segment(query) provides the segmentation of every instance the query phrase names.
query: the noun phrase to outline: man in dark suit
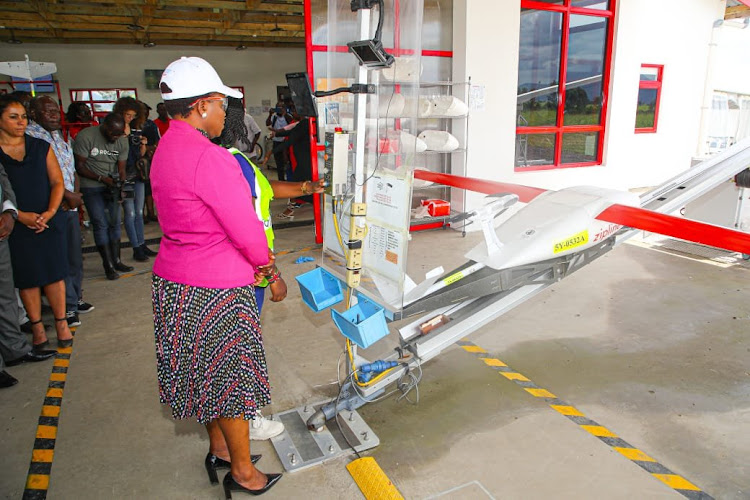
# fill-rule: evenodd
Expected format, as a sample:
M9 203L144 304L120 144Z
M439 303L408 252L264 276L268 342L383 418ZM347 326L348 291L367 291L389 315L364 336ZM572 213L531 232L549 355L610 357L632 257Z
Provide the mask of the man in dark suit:
M3 166L0 164L0 218L0 388L6 388L16 384L19 381L5 371L5 365L12 366L25 362L36 362L51 358L57 352L53 350L34 350L19 328L18 323L18 306L14 287L9 248L7 240L14 227L17 217L16 199L9 180Z

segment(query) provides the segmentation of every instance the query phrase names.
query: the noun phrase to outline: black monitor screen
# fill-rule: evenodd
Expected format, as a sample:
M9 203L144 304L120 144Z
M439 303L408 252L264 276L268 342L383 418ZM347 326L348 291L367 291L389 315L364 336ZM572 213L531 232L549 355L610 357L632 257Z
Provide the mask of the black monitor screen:
M317 108L307 73L302 72L298 73L287 73L286 77L292 100L299 115L303 117L313 117L317 118Z

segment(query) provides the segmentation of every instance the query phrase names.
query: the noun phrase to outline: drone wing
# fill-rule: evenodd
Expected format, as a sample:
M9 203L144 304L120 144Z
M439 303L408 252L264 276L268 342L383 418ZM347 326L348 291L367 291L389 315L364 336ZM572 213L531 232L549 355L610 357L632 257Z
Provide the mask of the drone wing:
M429 181L490 195L499 193L510 192L518 195L520 202L527 203L547 190L509 183L505 183L467 177L462 177L449 174L444 174L423 170L414 170L414 178L422 180Z
M56 73L57 69L55 63L47 62L43 62L29 61L27 55L25 61L18 61L0 62L0 73L19 78L30 80L54 73Z
M697 243L746 254L750 254L750 234L692 220L660 213L640 208L614 204L598 215L597 219Z
M614 204L597 215L597 219L624 226L656 233L684 240L746 254L750 254L750 234L692 220L660 213L637 207ZM511 192L519 195L519 201L527 203L546 190L509 183L505 183L438 173L421 170L414 170L414 177L420 179L487 194L495 194L501 192Z

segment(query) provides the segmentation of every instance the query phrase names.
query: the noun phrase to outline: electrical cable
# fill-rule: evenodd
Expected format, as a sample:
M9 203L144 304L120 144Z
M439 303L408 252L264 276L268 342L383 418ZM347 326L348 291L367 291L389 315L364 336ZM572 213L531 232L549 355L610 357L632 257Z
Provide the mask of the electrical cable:
M338 409L338 405L343 391L343 385L339 391L336 400L334 409L336 411L334 419L341 434L358 459L362 457L355 447L350 441L346 433L343 432L341 424L339 420L340 417Z
M374 40L379 42L381 39L383 23L384 13L384 0L377 0L379 8L379 17L377 26L376 31L374 36Z
M355 179L355 185L360 187L365 185L375 174L378 168L380 159L383 153L379 143L380 133L380 122L381 118L379 115L376 121L376 135L378 142L376 145L376 151L377 153L376 162L372 172L367 178L365 178L361 184L357 184ZM391 103L396 92L396 87L394 86L390 97L388 102L385 119L387 124L387 120L389 119L389 115ZM386 137L387 140L387 134Z
M418 358L415 358L416 365L419 370L419 374L416 376L408 369L397 383L397 387L402 391L402 395L396 400L399 401L406 399L410 403L414 405L419 404L419 390L418 385L421 381L423 374L422 368ZM408 394L413 388L416 393L416 399L413 403L408 397ZM404 386L401 380L408 375L411 379L411 383L404 387Z

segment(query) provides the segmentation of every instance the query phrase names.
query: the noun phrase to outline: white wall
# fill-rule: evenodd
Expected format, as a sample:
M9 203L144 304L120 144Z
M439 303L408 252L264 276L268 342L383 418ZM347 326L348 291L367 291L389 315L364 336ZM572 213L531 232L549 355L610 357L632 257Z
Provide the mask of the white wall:
M275 106L277 85L286 85L285 72L305 71L305 53L303 48L295 49L273 48L250 48L239 52L232 48L159 46L147 49L140 46L23 44L19 46L5 46L0 57L3 61L22 60L27 53L31 60L53 62L57 65L58 71L55 75L60 85L65 110L70 102L69 88L82 88L136 87L139 98L153 107L151 118L156 118L155 106L161 99L158 90L145 90L144 69L163 69L172 61L182 56L198 56L208 60L215 68L226 85L244 87L246 107L260 106L263 99L270 99ZM266 115L254 116L264 130Z
M454 0L454 19L466 18L464 29L454 25L454 59L465 57L465 64L454 64L454 79L458 80L471 76L473 84L485 86L486 110L471 113L469 128L469 157L467 176L497 180L554 189L583 184L622 189L656 185L688 167L697 142L708 52L713 21L723 17L725 2L720 0L692 0L688 8L682 0L619 0L616 15L616 28L603 166L516 173L513 167L514 155L520 0ZM663 64L665 68L658 128L657 134L634 134L634 127L640 67L642 63ZM468 199L470 208L480 198L475 196Z
M716 53L715 70L713 77L713 86L715 90L745 94L750 94L750 36L750 24L746 24L741 20L725 21L721 28Z
M484 86L485 107L483 111L472 112L469 119L468 160L466 176L497 180L511 181L514 176L515 131L520 15L520 0L454 0L454 54L453 81L468 81L470 76L472 85ZM477 205L483 196L475 193L467 193L466 209Z

